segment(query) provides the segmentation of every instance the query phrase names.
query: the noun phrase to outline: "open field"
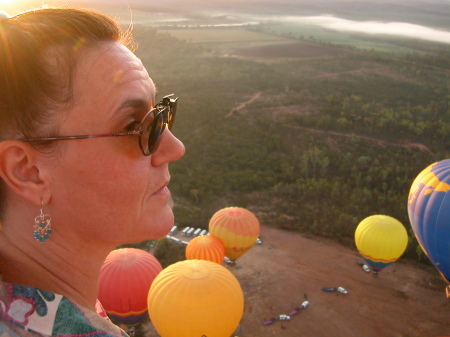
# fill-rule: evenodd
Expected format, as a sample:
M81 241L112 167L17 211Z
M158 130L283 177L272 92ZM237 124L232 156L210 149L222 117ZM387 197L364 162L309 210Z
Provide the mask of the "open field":
M278 42L286 39L270 34L256 32L235 28L182 28L180 29L158 29L158 32L167 33L178 39L188 41L195 43L218 43L218 44L226 42L256 42L260 41L269 42Z
M345 53L345 51L341 49L332 47L318 45L307 42L303 43L268 44L259 46L236 48L230 49L224 52L233 56L261 59L292 59L321 57L334 56Z
M302 44L301 48L316 49L316 50L328 48L330 50L333 48L342 51L344 47L350 46L357 49L371 50L371 49L383 52L398 53L406 53L415 52L414 48L398 45L396 38L385 38L374 36L370 36L354 33L338 32L317 27L303 26L294 26L287 24L277 24L273 26L267 25L260 31L249 30L244 27L240 28L219 27L211 28L157 28L159 32L168 34L180 40L194 43L203 44L215 49L227 48L231 47L243 48L241 53L248 57L252 54L260 55L272 48L279 48L279 44L289 44L279 51L284 56L286 53L295 58L297 54L301 58L305 57L303 53L293 52L293 45ZM261 48L262 44L266 49L256 49L252 51L247 48L257 47ZM270 50L267 54L273 54Z
M342 54L346 52L343 48L326 45L320 45L315 43L285 38L270 34L251 31L240 28L189 28L187 29L158 29L158 32L169 34L178 39L194 43L204 44L225 56L230 56L256 59L295 59L334 56Z

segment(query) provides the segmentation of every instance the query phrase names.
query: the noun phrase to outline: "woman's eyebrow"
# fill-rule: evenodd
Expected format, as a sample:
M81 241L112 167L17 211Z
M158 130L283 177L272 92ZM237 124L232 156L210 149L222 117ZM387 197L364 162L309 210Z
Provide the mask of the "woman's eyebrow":
M140 110L146 110L144 111L150 110L151 106L151 105L148 100L140 99L128 99L123 102L120 105L116 110L114 115L119 115L121 110L123 110L129 108L134 108Z

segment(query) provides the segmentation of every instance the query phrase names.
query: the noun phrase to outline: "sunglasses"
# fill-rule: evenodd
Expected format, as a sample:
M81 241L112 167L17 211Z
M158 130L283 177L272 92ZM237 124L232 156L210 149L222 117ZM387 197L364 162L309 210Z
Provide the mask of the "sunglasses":
M139 145L142 152L145 156L148 156L155 152L159 144L158 140L166 127L170 130L173 125L176 113L178 98L172 98L173 94L164 96L160 102L156 104L154 108L147 112L147 113L140 123L138 130L129 131L127 132L103 134L67 136L43 137L23 138L18 140L23 142L44 141L68 140L77 139L82 139L106 137L133 136L139 135Z

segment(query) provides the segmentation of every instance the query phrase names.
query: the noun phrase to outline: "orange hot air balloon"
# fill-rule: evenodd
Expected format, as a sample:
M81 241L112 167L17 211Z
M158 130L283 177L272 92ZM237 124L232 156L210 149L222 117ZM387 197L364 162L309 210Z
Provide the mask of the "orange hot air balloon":
M221 337L228 337L232 335L242 318L244 306L244 296L238 280L230 271L221 265L210 261L202 260L184 260L171 265L164 269L154 280L148 294L148 309L151 322L161 337L198 337L202 336Z
M236 260L237 259L248 251L253 247L260 232L260 225L256 216L250 211L244 208L236 207L227 207L216 212L209 221L209 231L211 235L220 239L224 245L225 249L225 255L232 260Z
M101 303L109 317L117 321L127 325L134 325L138 323L147 316L147 298L148 292L153 281L163 268L157 259L149 253L140 249L130 248L123 248L121 249L113 250L106 259L101 269L99 280L99 293L98 297Z
M217 238L210 235L203 235L194 238L190 241L186 247L186 258L189 260L194 259L205 260L221 264L225 256L225 248L222 242Z

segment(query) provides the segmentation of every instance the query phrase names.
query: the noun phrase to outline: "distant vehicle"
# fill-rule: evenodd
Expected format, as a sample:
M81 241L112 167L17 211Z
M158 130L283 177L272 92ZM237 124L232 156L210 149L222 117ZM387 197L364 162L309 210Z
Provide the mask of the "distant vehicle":
M261 245L263 242L259 237L256 239L256 244L257 244Z
M229 265L233 265L234 263L234 261L233 261L226 256L224 258L224 262L228 264Z
M200 235L200 233L202 229L201 228L197 228L193 233L193 237L194 235L195 237Z
M181 243L181 240L175 237L171 236L166 236L168 239L176 243Z
M362 269L368 273L370 273L370 269L368 265L367 265L362 262L358 261L357 264L362 267Z
M327 288L322 288L323 291L329 292L333 292L337 291L337 288L333 287L325 287Z
M190 243L187 241L183 241L185 240L181 241L181 244L186 245L186 246Z
M337 291L343 294L348 294L348 292L345 288L341 287L339 287L338 286Z
M340 293L345 294L345 295L349 293L348 292L345 288L341 287L329 287L327 288L322 288L323 291L330 292L336 292L336 291Z
M297 315L302 309L306 308L309 304L309 302L308 301L304 301L304 303L303 301L300 307L297 307L291 311L290 311L288 315L291 316Z
M192 227L185 227L181 233L182 235L186 235L187 233L191 228Z
M282 321L289 321L291 317L288 315L282 314L280 315L279 316L279 320Z
M188 236L192 236L193 233L195 229L194 228L190 228L186 233L185 235Z
M273 317L269 319L264 321L263 324L264 325L270 325L274 323L278 320L276 317Z
M170 234L174 234L176 232L177 228L176 224L175 226L173 226L170 232Z
M200 233L199 235L202 236L202 235L206 235L207 234L207 230L205 229L203 229Z

